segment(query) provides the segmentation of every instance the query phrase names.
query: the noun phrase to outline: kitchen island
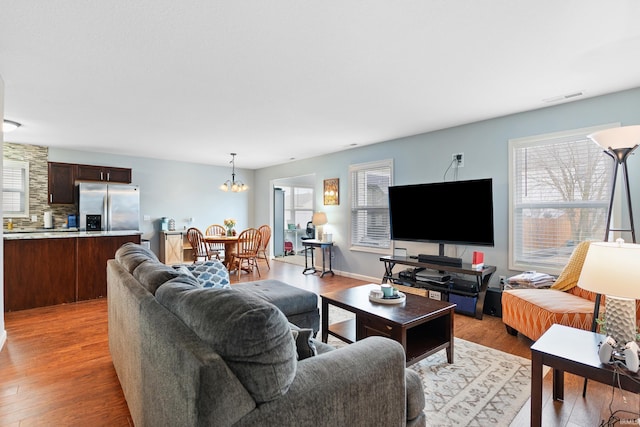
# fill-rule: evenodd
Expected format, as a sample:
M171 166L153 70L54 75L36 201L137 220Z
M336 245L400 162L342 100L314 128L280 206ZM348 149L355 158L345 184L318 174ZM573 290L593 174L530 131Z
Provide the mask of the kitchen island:
M28 232L20 231L10 232L6 231L3 237L4 243L4 311L13 311L93 299L106 296L106 261L114 257L117 249L126 242L141 243L141 233L137 231L110 231L94 232L63 230L36 231Z

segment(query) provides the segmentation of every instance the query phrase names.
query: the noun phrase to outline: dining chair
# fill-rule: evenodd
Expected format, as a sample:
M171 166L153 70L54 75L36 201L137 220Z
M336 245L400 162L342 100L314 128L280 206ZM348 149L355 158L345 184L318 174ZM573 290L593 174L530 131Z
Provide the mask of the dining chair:
M226 235L226 229L224 226L217 224L209 225L205 231L205 236L222 236ZM217 243L207 242L209 247L210 251L216 254L216 258L220 260L220 254L224 252L225 248L224 243Z
M261 235L258 229L254 228L247 228L238 235L238 239L236 249L233 253L231 263L236 269L239 278L244 263L246 262L246 270L251 272L255 266L260 278L260 271L257 263L258 251L260 245Z
M259 227L258 230L260 233L261 238L260 241L260 245L258 249L258 259L264 259L266 262L269 269L270 269L269 258L267 254L268 246L270 240L271 234L271 227L266 224Z
M198 260L199 258L203 258L206 260L211 260L216 254L209 250L209 248L207 244L204 240L202 232L198 228L192 227L187 230L187 238L192 248L192 255L194 265Z

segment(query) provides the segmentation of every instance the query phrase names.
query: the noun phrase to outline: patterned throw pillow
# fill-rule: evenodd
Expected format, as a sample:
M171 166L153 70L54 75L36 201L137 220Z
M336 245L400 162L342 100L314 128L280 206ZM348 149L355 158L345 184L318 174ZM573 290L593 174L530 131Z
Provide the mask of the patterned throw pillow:
M589 248L590 242L588 241L584 241L579 243L572 253L572 254L567 264L551 288L562 291L567 291L576 286Z
M187 267L202 285L203 288L214 288L219 289L230 288L230 283L228 271L222 262L215 260L211 260L203 263L187 266Z

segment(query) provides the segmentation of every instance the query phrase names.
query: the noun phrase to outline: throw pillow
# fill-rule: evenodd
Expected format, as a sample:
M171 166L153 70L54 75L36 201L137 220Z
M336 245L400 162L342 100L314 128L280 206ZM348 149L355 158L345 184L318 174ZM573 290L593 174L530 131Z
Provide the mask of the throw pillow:
M575 248L567 264L551 288L562 291L567 291L576 286L588 251L590 242L588 241L583 241Z
M297 359L301 360L318 355L316 347L311 338L313 337L313 329L291 329L292 335L296 343Z
M230 288L230 282L228 270L226 268L223 263L217 260L211 260L203 263L192 265L187 268L191 273L201 283L203 288L219 288L223 289Z

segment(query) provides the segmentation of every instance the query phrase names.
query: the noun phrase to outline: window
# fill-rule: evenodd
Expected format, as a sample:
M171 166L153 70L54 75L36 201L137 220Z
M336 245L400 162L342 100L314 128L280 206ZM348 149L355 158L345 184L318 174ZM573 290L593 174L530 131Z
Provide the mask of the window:
M311 220L313 213L314 189L312 188L291 186L279 186L284 192L284 227L287 228L288 224L300 225L300 228L305 229L307 222Z
M28 217L29 213L29 166L28 162L8 160L4 160L3 165L3 217Z
M592 133L615 125L607 125L564 132L510 140L509 145L510 224L509 241L509 268L515 270L540 270L552 273L560 272L567 262L573 250L578 243L585 240L602 240L606 229L606 218L611 189L612 159L595 143L586 136Z
M392 184L392 160L384 160L384 161L353 165L349 167L350 179L351 233L350 240L352 249L384 253L389 252L391 247L388 201L388 189Z

